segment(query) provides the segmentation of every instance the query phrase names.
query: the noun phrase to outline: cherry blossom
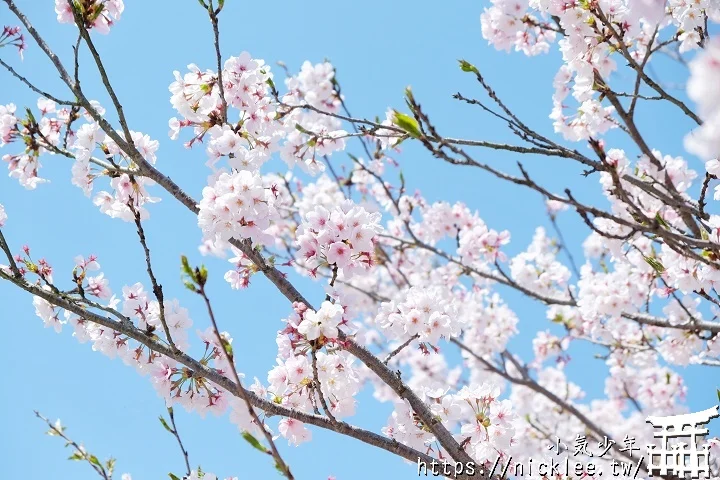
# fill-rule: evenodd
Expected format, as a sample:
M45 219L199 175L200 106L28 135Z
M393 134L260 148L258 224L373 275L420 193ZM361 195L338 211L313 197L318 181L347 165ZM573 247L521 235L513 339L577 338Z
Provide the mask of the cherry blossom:
M219 176L213 185L206 187L203 191L203 198L199 205L200 211L198 218L198 224L208 240L216 242L226 242L235 237L242 239L247 238L258 244L270 243L272 238L266 231L270 226L270 221L276 214L274 207L274 198L271 192L265 188L263 181L259 174L243 170L231 174L223 173Z
M86 28L95 30L103 34L109 33L110 28L115 22L119 20L124 10L124 4L123 0L91 0L79 4L78 13L84 20ZM55 10L58 22L63 23L75 23L75 19L73 11L73 7L68 0L55 0Z
M26 45L24 40L24 36L21 32L21 28L17 26L13 27L9 26L4 26L1 34L0 35L0 48L9 45L16 47L18 49L18 53L21 59L23 58L24 52Z
M720 142L720 44L708 34L720 19L718 1L609 0L568 2L549 0L490 0L479 8L479 32L496 50L548 56L554 75L531 79L548 90L546 129L513 112L514 104L538 99L504 98L491 84L493 72L462 60L459 67L484 96L458 92L455 98L509 127L509 139L454 137L435 125L432 104L408 88L402 109L381 105L377 118L352 117L333 63L305 61L296 70L241 52L217 51L164 79L174 117L167 121L168 136L191 150L189 168L203 179L201 196L160 172L167 163L154 130L138 131L125 117L109 78L101 83L112 101L107 110L70 79L72 68L43 47L72 95L72 102L31 87L41 97L29 106L0 105L0 144L10 177L30 191L50 181L74 184L103 214L132 223L145 253L139 276L121 279L84 248L63 257L13 242L19 237L0 204L1 279L31 294L35 314L47 326L112 359L119 359L151 384L161 402L202 416L223 416L273 457L280 471L292 479L275 439L296 447L312 441L318 428L349 436L412 461L416 458L470 460L490 469L496 458L514 464L549 456L543 439L571 442L580 433L617 442L630 433L646 444L654 441L645 417L688 412L686 369L720 365L718 330L720 278ZM161 195L197 214L195 242L209 264L193 266L182 256L182 283L201 303L175 297L171 276L157 274L156 255L143 229ZM212 308L215 295L243 296L253 292L257 274L289 302L284 319L269 319L278 353L258 377L243 348L249 331ZM509 213L500 186L490 202L462 201L460 188L439 199L435 188L422 191L411 155L419 148L447 167L430 180L454 186L455 176L480 174L537 196L537 203ZM108 33L124 12L123 0L55 1L58 22L80 24L90 32ZM687 101L651 71L659 52L688 65ZM653 105L678 128L686 150L668 140L660 151L645 122ZM389 418L378 432L344 423L356 414L376 407L383 402ZM572 375L586 367L604 389L589 396ZM224 2L200 2L217 36ZM0 45L26 49L19 27L4 27ZM561 167L578 176L575 184L558 186ZM481 155L482 151L512 156L512 166ZM188 466L187 479L218 479ZM210 274L223 275L226 283L206 289ZM545 163L530 165L522 155L540 156ZM603 465L622 457L616 448ZM504 227L520 222L524 228L511 232ZM21 17L32 37L41 35ZM489 185L478 175L477 189Z
M698 104L700 116L704 119L704 123L685 138L685 145L688 150L704 159L709 160L716 158L720 149L720 144L717 140L720 129L720 90L717 86L717 82L712 81L717 75L720 70L720 42L713 40L701 54L690 63L690 77L688 83L688 96Z
M288 440L289 443L297 446L302 443L310 441L312 437L312 433L302 423L297 420L289 418L280 420L279 429L281 435Z
M305 221L301 224L297 234L297 242L299 246L298 257L308 268L315 268L323 264L327 264L338 270L347 279L358 273L366 272L371 268L372 262L373 240L381 230L378 214L372 214L350 201L344 201L330 211L319 205L305 215Z
M298 331L309 340L315 340L321 336L332 339L337 337L337 328L341 321L343 313L343 308L339 305L324 301L317 313L310 310L305 312L303 320L298 326Z

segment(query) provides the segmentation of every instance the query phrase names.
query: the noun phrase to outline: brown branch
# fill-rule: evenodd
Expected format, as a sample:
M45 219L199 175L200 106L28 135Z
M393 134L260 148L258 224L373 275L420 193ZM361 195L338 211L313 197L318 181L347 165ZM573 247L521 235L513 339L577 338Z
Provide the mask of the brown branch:
M166 406L171 424L171 432L176 439L179 447L183 456L186 467L186 470L188 477L191 473L191 468L189 460L189 455L183 444L183 443L178 431L175 420L174 411L171 406Z
M228 363L236 386L235 392L245 403L249 413L254 422L262 432L270 447L272 455L276 462L276 466L285 477L289 480L294 480L294 477L289 467L280 454L276 446L271 434L260 419L255 410L246 391L243 386L238 374L234 361L234 355L229 345L223 338L219 331L210 301L205 290L205 281L199 282L197 293L201 295L205 303L212 326L223 355Z
M11 74L17 79L23 83L29 88L36 93L57 103L57 104L71 106L80 106L77 102L68 101L59 99L48 93L40 89L34 85L28 80L24 77L18 73L9 65L0 58L0 64Z
M685 114L699 125L702 125L702 120L690 109L683 102L669 94L656 82L646 74L644 70L635 60L630 53L622 37L616 30L607 18L597 3L594 3L594 12L602 22L608 29L617 42L616 46L623 56L628 62L632 68L636 70L638 74L646 84L654 90L664 99L679 107Z
M313 388L318 394L321 404L325 413L332 422L337 422L328 405L323 392L322 391L322 385L319 378L319 374L317 366L317 361L316 348L314 345L311 351L311 362L313 373Z
M112 476L95 456L87 452L83 447L67 436L64 432L64 428L59 428L37 411L34 411L36 417L44 421L50 429L47 433L52 436L58 436L66 441L66 446L71 446L76 452L69 458L75 460L82 460L92 467L95 472L102 478L105 480L111 480Z
M459 340L454 338L450 341L482 364L488 370L504 378L514 384L526 387L549 400L561 409L561 412L566 411L572 415L582 423L589 430L600 438L613 438L610 434L595 423L575 406L559 397L538 383L527 374L527 370L525 366L519 364L509 352L504 352L503 357L509 359L516 367L520 372L524 372L521 378L516 377L497 367L475 353L474 351ZM627 458L631 458L626 451L621 451L621 446L613 442L613 449L619 454ZM643 472L647 470L643 466Z
M138 237L145 254L146 269L152 285L154 295L158 303L160 321L163 327L168 342L173 349L178 349L172 339L169 328L167 324L165 315L164 296L162 286L157 280L152 267L150 250L147 244L144 230L141 221L140 214L134 206L131 199L127 204L134 216L134 221L137 228ZM132 184L137 187L134 177Z
M219 29L219 21L218 16L220 9L216 10L213 6L213 0L210 0L207 9L212 24L214 40L214 44L217 66L218 84L221 102L221 116L223 123L227 123L228 119L228 106L225 96L222 72L222 57L220 48Z
M391 359L398 355L401 351L412 343L415 340L420 337L417 333L409 338L391 352L388 355L383 362L386 366Z
M87 45L95 62L101 76L102 82L110 97L118 115L118 119L127 142L131 144L133 141L123 109L109 79L100 56L85 25L82 15L75 3L69 1L75 20L75 22L83 39ZM75 88L79 90L79 85L75 82Z
M141 330L137 329L128 318L117 312L113 312L119 320L114 320L91 311L79 303L81 301L67 296L47 291L20 278L15 278L0 271L0 278L10 282L31 294L39 297L58 307L80 316L86 320L125 335L157 353L165 356L189 368L194 374L205 378L226 390L235 396L239 396L237 384L215 370L208 367L181 351L176 351L163 344L158 342ZM277 415L295 419L299 421L351 437L399 456L411 462L416 462L418 458L427 462L433 461L433 457L391 439L340 421L333 423L326 417L306 413L286 407L262 398L250 391L244 390L252 405L271 415Z
M22 275L18 268L9 246L1 230L0 231L0 247L5 254L8 260L10 269L13 274L17 277L21 277Z

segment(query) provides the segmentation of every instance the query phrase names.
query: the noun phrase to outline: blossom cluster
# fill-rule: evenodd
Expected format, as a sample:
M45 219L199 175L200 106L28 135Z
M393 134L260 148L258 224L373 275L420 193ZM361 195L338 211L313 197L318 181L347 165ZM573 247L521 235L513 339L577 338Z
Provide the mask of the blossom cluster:
M510 233L506 230L499 232L489 227L479 216L477 212L473 213L464 203L458 202L452 205L446 202L438 202L428 205L422 200L416 200L419 204L419 208L422 213L421 221L411 224L410 229L422 240L431 244L435 244L445 238L450 238L457 241L457 252L464 264L481 269L498 261L505 261L506 257L501 248L510 242Z
M286 326L277 336L278 351L277 364L269 372L266 387L257 379L250 389L259 396L296 410L310 413L326 406L333 417L340 418L351 416L355 413L356 404L355 395L360 391L361 381L352 356L344 351L330 347L339 345L338 326L344 322L342 306L325 301L317 312L300 303L295 303L293 313L285 320ZM300 420L285 418L279 422L279 433L292 444L298 445L311 439L313 435ZM252 430L252 422L241 402L234 401L232 419L241 429Z
M686 149L706 160L712 161L720 156L720 88L715 80L720 72L720 41L712 40L707 46L690 64L690 76L688 82L688 96L698 104L699 114L704 123L688 135L685 140Z
M319 206L307 213L297 232L297 242L299 246L298 256L308 268L313 269L321 265L328 265L340 272L346 280L356 274L367 272L373 263L374 237L383 230L379 223L380 215L376 213L369 213L362 207L355 205L352 201L346 200L332 210Z
M457 300L450 290L439 287L423 288L413 287L403 292L395 301L382 303L374 322L383 334L389 339L396 339L417 336L421 341L436 344L441 337L450 338L459 334L462 326L462 320L458 314L459 308Z
M50 139L59 137L60 123L55 119L42 118L41 124L31 123L30 119L24 120L16 116L18 110L14 104L0 106L0 147L18 141L23 141L25 145L22 153L3 155L2 160L8 163L8 168L11 177L16 178L23 187L32 190L40 184L48 181L39 177L38 173L41 166L39 156L45 149L40 142L35 141L36 137L42 135Z
M267 233L271 221L276 215L274 207L274 197L270 189L266 189L262 178L257 172L243 170L230 173L221 173L214 183L203 189L203 197L199 205L198 224L202 230L205 238L214 243L221 242L227 242L232 238L248 238L257 244L267 244L272 242L272 236Z
M120 218L126 221L134 221L137 213L141 219L149 218L149 212L144 205L160 201L148 193L147 188L156 184L150 178L136 174L138 167L135 162L94 120L90 112L83 110L82 115L87 121L74 132L71 128L72 122L80 118L68 108L59 108L53 100L41 97L36 104L41 118L36 118L29 109L25 119L18 118L15 104L0 106L0 146L16 142L25 144L23 153L3 155L3 160L7 162L11 177L16 178L24 188L31 190L48 181L40 176L40 156L45 153L52 155L61 154L75 159L72 169L72 184L80 188L88 198L93 192L95 180L103 176L110 176L111 192L100 190L93 199L93 203L104 213L114 218ZM132 144L145 161L154 164L159 143L143 133L131 131ZM105 111L96 101L90 101L93 114L104 115ZM92 155L99 149L104 160L100 160ZM126 140L123 132L115 132L122 142ZM111 176L110 170L122 171Z
M597 76L605 80L616 68L616 62L611 58L614 51L621 50L635 62L642 63L646 51L656 39L655 30L670 28L677 34L681 53L698 47L702 42L700 35L706 15L712 19L720 19L720 6L709 0L690 2L679 0L664 1L654 0L610 0L589 4L585 2L558 2L547 0L493 0L491 7L486 9L481 18L483 36L498 49L509 50L511 46L529 56L547 52L557 33L563 33L558 43L564 62L557 74L554 84L556 89L551 117L555 122L555 129L570 140L585 140L617 127L612 118L614 111L613 106L602 106L597 97ZM566 112L566 99L571 92L579 105L575 112ZM703 138L713 138L711 129L705 128Z
M147 177L133 174L137 167L134 162L114 140L103 131L97 123L91 121L79 127L69 148L75 153L75 162L72 168L73 177L72 183L81 189L87 197L92 193L94 180L99 176L92 170L99 162L91 156L96 149L100 149L106 158L115 158L115 164L129 166L123 173L112 177L110 182L113 192L99 191L92 201L104 213L114 218L119 218L125 221L134 221L136 212L143 219L149 218L149 212L144 205L158 202L159 198L150 196L146 188L152 186L156 183ZM132 144L146 162L153 164L158 160L156 153L159 147L159 142L140 132L130 131ZM122 141L127 141L123 132L115 132ZM102 114L105 110L96 105L97 112Z
M537 227L532 243L526 251L514 257L510 263L511 277L520 285L529 289L534 292L544 296L562 298L567 296L567 287L571 274L569 269L556 259L557 249L542 227Z
M182 118L173 118L169 121L171 138L176 139L183 128L193 128L193 137L185 145L191 147L208 136L208 165L214 168L221 158L227 158L227 165L233 169L256 171L277 151L290 168L297 164L313 174L325 169L319 159L345 147L343 137L347 133L339 129L339 120L307 108L312 107L322 112L335 113L340 106L334 86L334 68L328 63L315 65L304 63L299 74L286 80L288 93L280 97L276 89L271 69L263 60L252 58L249 53L243 52L237 57L231 57L225 62L222 72L222 91L219 74L210 70L202 71L194 64L188 66L189 72L183 75L175 71L175 81L170 86L172 106Z
M527 55L535 55L549 52L550 44L555 41L556 29L536 16L527 12L528 6L527 0L492 0L492 7L486 8L481 17L482 35L498 49L509 51L512 46L517 51L522 51Z
M256 378L248 389L262 399L305 414L328 415L331 424L354 415L362 388L372 385L374 397L395 407L382 433L396 441L444 459L448 454L415 409L376 373L381 363L364 365L349 353L356 342L376 354L427 407L433 416L478 463L543 454L538 444L519 445L519 438L570 437L587 428L583 416L607 425L611 435L620 434L618 424L643 425L645 410L664 415L682 411L687 387L674 367L701 363L716 364L720 355L720 336L699 334L696 326L717 320L720 279L715 248L720 244L720 217L689 197L699 175L685 158L640 145L639 153L609 147L602 135L631 131L618 106L607 105L605 84L621 64L641 61L658 46L660 31L679 42L680 52L702 48L690 65L689 97L697 103L702 124L686 138L686 149L707 161L703 196L713 176L720 176L720 86L720 43L701 37L705 18L719 19L720 5L712 0L611 0L565 2L550 0L493 0L481 17L482 34L497 48L539 55L556 42L564 62L555 76L551 118L556 131L571 141L589 141L599 161L594 171L610 207L601 214L582 215L592 232L583 243L584 263L576 266L571 251L538 226L527 249L509 257L510 232L493 229L464 202L430 202L419 191L408 193L402 172L399 187L386 179L398 162L388 156L409 136L398 133L399 112L389 109L383 122L363 122L375 128L350 135L342 126L343 101L332 64L304 62L298 74L285 79L283 94L269 65L245 52L227 59L218 72L192 64L169 85L170 102L177 116L169 120L170 138L188 137L187 148L204 148L210 175L197 207L203 254L232 257L225 278L232 289L246 288L254 272L262 270L277 284L285 273L270 271L279 264L325 281L325 299L316 310L298 301L275 338L279 353L264 382ZM245 432L274 434L273 428L251 415L245 402L196 371L148 347L150 340L190 353L191 313L176 299L157 300L158 294L141 283L123 286L116 296L94 256L75 258L71 288L61 293L79 306L71 311L53 305L55 267L24 249L14 260L23 278L37 281L33 306L45 325L59 332L68 324L77 340L112 358L118 357L148 377L162 399L203 415L230 412L230 420ZM71 181L107 215L129 221L148 218L152 170L160 144L142 132L109 130L100 104L63 109L45 97L23 117L13 103L0 107L0 145L19 144L22 152L4 156L11 175L29 190L42 184L40 155L57 154L74 159ZM546 304L547 322L532 339L532 360L525 365L506 348L518 331L519 319L500 294L508 287ZM585 393L567 378L571 348L588 343L606 350L605 398L582 403ZM122 0L90 0L72 4L55 0L59 22L72 24L79 12L86 27L106 34L125 9ZM210 328L197 331L199 364L230 379L232 336ZM282 417L276 429L292 446L312 440L312 431L298 418ZM345 148L346 138L359 136L369 158L353 158L351 168L334 168L332 154ZM570 206L584 214L580 203L544 192L551 222ZM529 134L513 117L509 124L541 151L551 142ZM20 30L6 27L0 43L25 48ZM283 173L263 173L275 155L288 165ZM450 146L469 142L437 139L422 139L456 153ZM689 235L688 212L702 221L700 233ZM95 192L97 179L108 176L109 191ZM444 349L461 347L457 363ZM192 472L188 478L214 479L215 475ZM559 402L542 391L563 392ZM504 399L505 380L515 384ZM0 228L8 219L0 204ZM573 270L559 257L564 248ZM8 266L0 266L4 276L13 273ZM91 309L104 312L92 321ZM638 412L625 412L630 402Z
M58 22L63 23L75 23L75 19L73 8L77 8L78 14L83 21L85 27L96 31L102 34L108 34L110 29L120 18L124 10L124 4L123 0L85 0L81 2L73 2L70 0L55 0L55 10Z
M484 383L474 387L465 387L453 394L443 389L426 391L426 396L437 419L447 426L460 425L459 436L473 458L481 464L491 463L499 456L506 456L517 440L514 425L518 417L513 411L509 400L499 400L501 390L496 384ZM421 451L425 450L434 443L435 438L430 429L419 421L405 401L397 403L387 425L383 429L384 434L398 441Z
M46 326L60 333L66 324L72 327L74 337L81 343L91 343L93 350L112 358L120 358L126 364L132 366L142 375L147 375L159 395L170 404L180 404L189 411L196 411L203 415L208 412L219 415L226 411L231 394L212 382L197 375L174 360L157 353L108 324L98 324L68 310L57 307L40 296L33 296L33 303L37 316L41 318ZM173 344L182 351L188 352L190 347L188 331L194 325L187 309L181 306L177 299L165 300L162 305L151 297L141 283L122 287L122 299L112 295L108 280L101 274L91 276L90 273L101 269L97 259L92 255L88 257L77 256L73 273L73 280L86 298L84 302L91 306L100 308L132 323L132 327L148 335L160 337L169 334ZM212 328L196 332L206 349L201 363L209 366L222 375L229 376L231 367L226 359L223 346ZM29 258L29 249L25 249L27 257L21 260L25 267L21 272L31 271L42 277L46 284L42 289L52 294L52 269L43 260L33 263ZM233 341L227 333L222 333L223 342L229 344Z
M4 26L1 34L0 32L0 48L1 48L7 45L12 45L18 49L18 53L21 59L23 58L24 52L26 45L24 40L24 36L21 32L20 27L16 26L13 27L9 26Z

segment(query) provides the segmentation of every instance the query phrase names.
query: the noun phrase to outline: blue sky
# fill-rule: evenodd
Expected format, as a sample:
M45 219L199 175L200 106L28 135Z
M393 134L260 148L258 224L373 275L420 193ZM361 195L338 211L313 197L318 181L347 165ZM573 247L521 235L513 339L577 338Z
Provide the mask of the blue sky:
M305 61L333 61L353 116L382 116L389 106L402 107L404 87L412 85L415 95L443 132L455 137L512 141L501 124L450 98L458 90L469 96L482 94L472 79L457 68L458 57L474 63L522 118L545 134L553 134L550 120L552 79L559 64L558 54L535 58L495 51L481 38L479 16L486 3L463 0L441 4L436 2L332 1L254 3L228 0L221 16L221 42L225 57L246 51L272 65L281 60L294 72ZM100 458L117 457L118 472L132 472L134 480L163 479L170 470L180 475L184 468L177 446L156 420L165 408L149 383L119 361L112 361L75 341L68 330L57 336L34 315L30 297L0 283L0 319L8 332L0 337L4 394L0 399L0 446L5 476L21 475L27 479L58 478L91 479L95 474L85 465L68 461L61 440L44 436L45 427L32 415L34 409L69 426L68 433ZM173 80L172 72L194 62L204 69L214 64L209 21L195 0L126 0L126 12L108 37L94 36L132 128L161 141L157 166L198 199L207 174L203 150L187 150L167 137L167 120L173 116L167 87ZM103 215L70 182L70 164L66 158L46 157L41 175L53 181L29 193L5 175L0 175L0 198L10 217L4 232L15 251L29 243L35 257L45 257L54 265L56 280L70 272L74 255L96 253L115 293L124 285L146 280L143 259L133 226ZM410 144L399 158L409 187L420 189L429 200L466 201L495 229L512 231L511 255L525 249L537 225L548 225L538 196L478 172L447 166ZM204 259L214 276L209 289L221 327L235 334L235 351L244 373L264 379L277 354L274 335L291 308L266 280L254 277L250 291L231 291L221 278L228 265L220 260ZM298 479L324 479L331 474L342 480L373 478L403 478L412 471L396 458L355 441L314 429L315 441L295 449L280 441L281 450ZM179 279L179 256L185 253L198 264L200 232L191 213L164 195L161 203L151 207L152 218L145 225L157 272L167 298L178 297L201 329L208 324L198 298L184 292ZM177 421L193 463L222 476L274 478L271 461L248 447L226 417L201 419L177 409ZM581 197L597 199L597 179L579 176L580 169L548 158L525 158L529 171L553 189L570 185ZM52 0L19 0L15 1L64 60L70 62L74 28L56 23ZM653 146L673 155L682 155L682 136L690 125L665 119L664 112L640 109L645 134ZM0 50L0 55L44 88L68 98L52 66L32 42L22 63L11 50ZM534 331L547 325L543 308L509 291L505 297L520 318L520 333L510 347L526 356ZM690 408L703 409L715 404L715 384L691 369L687 370ZM360 412L351 422L377 431L386 422L390 406L376 404L367 392L360 395ZM35 105L36 97L4 72L0 72L0 104ZM589 232L568 212L560 220L577 259L582 257L579 245ZM110 104L86 55L81 72L84 88L108 108ZM604 366L579 351L569 368L571 378ZM512 169L517 157L481 150L478 157ZM322 286L302 280L297 285L310 298L321 299ZM601 395L603 386L585 374L580 383L592 397ZM17 24L5 8L0 8L0 24Z

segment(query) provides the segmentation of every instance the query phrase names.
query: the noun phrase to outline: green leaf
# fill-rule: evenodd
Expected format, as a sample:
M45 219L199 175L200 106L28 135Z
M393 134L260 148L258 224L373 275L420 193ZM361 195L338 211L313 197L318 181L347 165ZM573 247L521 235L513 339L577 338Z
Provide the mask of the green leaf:
M32 124L36 124L37 123L34 116L29 108L26 108L27 116L28 119Z
M168 477L169 476L171 480L181 480L180 477L177 476L172 473L168 473Z
M89 19L92 23L93 22L102 14L103 10L99 5L94 12L92 14Z
M414 118L410 116L397 111L394 111L392 119L394 125L400 128L409 134L412 138L419 138L421 135L418 122Z
M115 467L116 459L115 459L111 457L111 458L108 459L106 463L106 467L109 473L112 474L112 471L113 473Z
M664 266L657 259L650 257L644 257L645 261L659 274L662 274L665 270Z
M222 10L224 8L225 0L219 0L218 2L219 6L218 11Z
M102 465L97 457L93 455L90 455L89 459L90 463L97 466L102 467Z
M181 272L186 275L192 278L194 277L192 268L190 266L187 258L184 254L181 257L181 264L182 268Z
M222 341L225 351L229 357L233 358L233 349L231 344L224 338L222 338Z
M83 460L84 457L79 453L78 452L74 452L68 459L68 460L77 461Z
M250 433L246 431L242 432L242 437L254 448L264 453L269 453L269 451Z
M166 421L163 416L159 416L159 420L163 427L169 432L174 434L174 432L171 428Z
M671 228L670 227L660 215L659 213L660 212L656 213L655 220L662 226L667 229Z
M465 60L461 59L459 62L461 70L465 72L471 72L479 75L479 71L476 67Z
M202 287L206 284L208 276L208 272L207 268L203 265L201 265L197 276L198 278L198 282Z
M295 127L297 130L308 135L315 135L314 133L306 129L299 124L296 124Z
M407 86L405 90L405 96L408 103L409 104L414 103L415 101L414 96L412 92L412 88L409 86Z
M717 395L719 402L720 400L720 389L717 389Z

